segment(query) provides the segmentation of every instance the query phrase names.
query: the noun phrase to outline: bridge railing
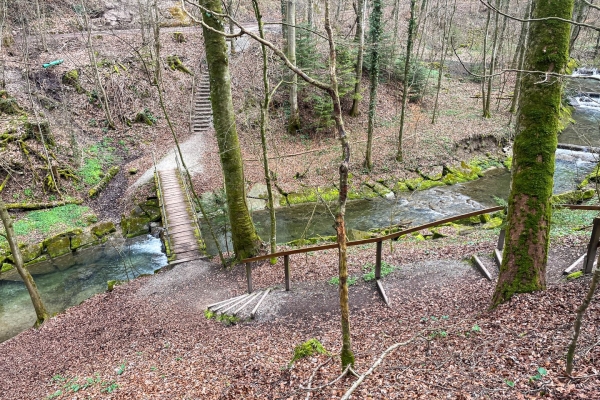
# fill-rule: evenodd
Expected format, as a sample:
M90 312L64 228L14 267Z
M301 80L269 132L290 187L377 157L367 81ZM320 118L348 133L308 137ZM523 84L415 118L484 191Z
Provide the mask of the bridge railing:
M205 245L201 233L199 220L197 206L190 193L190 187L192 183L189 181L187 173L184 172L180 162L179 156L176 151L175 157L177 168L184 191L186 197L188 202L192 208L191 211L193 214L193 222L195 226L197 233L197 237L203 251L205 251Z
M421 225L405 229L395 233L379 237L372 238L347 242L347 247L376 243L376 248L375 277L380 291L385 300L385 295L382 287L379 281L381 277L382 251L382 245L385 240L394 240L405 235L459 220L503 210L504 206L497 206L450 217ZM296 254L300 254L338 248L338 243L328 244L297 249L293 249L275 253L244 259L241 263L245 263L247 279L248 293L253 292L252 279L252 263L273 258L284 257L284 275L286 291L289 291L291 286L290 282L291 278L290 269L290 256ZM589 210L600 211L600 206L582 205L554 205L553 208L567 208L573 210ZM600 219L599 220L597 234L596 242L600 237ZM589 248L596 248L595 244L590 244ZM499 243L500 249L503 243Z
M158 175L156 159L154 151L152 153L154 169L154 176L156 187L158 191L159 195L159 205L161 209L161 218L163 227L165 234L165 239L167 243L167 256L169 257L172 250L172 245L169 234L169 230L168 221L166 217L166 210L164 202L164 194L162 188L162 184L159 176Z

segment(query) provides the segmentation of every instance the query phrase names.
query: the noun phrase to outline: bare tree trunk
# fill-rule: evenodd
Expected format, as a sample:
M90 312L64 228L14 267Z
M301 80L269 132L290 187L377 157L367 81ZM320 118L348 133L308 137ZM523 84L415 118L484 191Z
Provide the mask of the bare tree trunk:
M597 268L594 274L587 294L582 303L578 308L574 325L574 330L572 339L568 348L567 356L566 373L567 376L571 376L574 365L574 359L577 342L579 336L583 318L587 309L591 303L599 281L600 281L600 268Z
M350 116L358 116L359 112L360 92L360 86L362 75L364 47L364 26L367 1L365 0L358 0L357 5L357 21L356 36L358 40L358 50L355 73L355 84L353 96L353 104L350 112Z
M481 84L482 110L482 115L485 119L490 117L489 112L486 101L487 97L486 93L487 79L491 79L486 77L487 63L488 38L490 21L491 19L491 14L492 10L488 9L483 43L482 58L482 65L481 72L483 76Z
M100 101L103 107L107 120L107 124L112 130L116 127L111 112L107 95L101 81L100 74L98 70L97 62L94 48L92 43L91 34L91 28L83 0L81 2L83 11L84 21L84 27L87 33L87 41L88 53L90 60L90 62L94 72L94 77L98 91L101 92L97 95L100 97Z
M589 7L586 3L587 0L576 0L573 13L573 20L578 23L580 23L585 20L589 11ZM581 31L581 26L574 24L571 28L571 33L569 50L570 54L573 50L578 37ZM590 2L593 3L593 0Z
M313 0L308 0L307 5L307 22L310 28L314 26L314 7Z
M485 103L484 110L484 117L489 118L492 116L490 111L491 105L491 98L492 86L494 78L493 77L497 61L497 57L499 25L499 14L495 12L494 19L494 32L492 42L492 50L490 60L489 72L488 72L486 97L483 99ZM500 9L500 0L496 0L496 8Z
M345 215L348 187L348 175L350 156L350 147L344 126L338 88L336 72L336 55L335 44L330 19L329 0L325 0L325 28L329 42L329 71L331 86L330 94L334 107L334 117L342 149L342 160L339 169L340 176L338 206L336 214L336 228L339 251L339 289L342 335L342 348L341 353L342 369L354 365L354 354L352 350L351 339L348 290L347 241L345 222Z
M402 140L404 129L404 124L407 100L410 87L408 80L411 56L417 24L416 21L416 0L411 0L410 7L411 13L408 28L407 46L405 60L404 73L403 90L400 121L400 127L396 160L400 162L403 158L402 145Z
M39 326L45 322L49 317L33 278L29 272L24 266L22 256L15 237L12 220L7 210L4 202L0 198L0 218L4 226L6 237L12 253L15 266L25 285L28 291L36 313L36 322L35 326Z
M454 15L456 10L456 0L454 2L452 10L449 17L449 21L446 22L448 19L447 11L448 13L448 0L447 0L444 8L445 12L445 18L444 27L442 31L442 47L441 52L437 86L432 118L431 124L435 124L435 120L437 112L438 106L438 102L445 61L448 50L447 44L450 40L451 33Z
M233 55L236 53L236 39L235 37L231 37L230 39L229 37L230 50L230 54ZM233 11L233 0L228 0L227 7L227 13L233 17L235 17L235 13ZM232 20L229 20L229 33L233 35L235 28L235 26Z
M45 16L42 12L40 6L39 0L35 0L36 8L36 17L38 18L39 28L39 33L42 44L43 49L44 51L48 51L48 47L46 39L45 30Z
M511 102L510 112L515 113L519 99L520 95L520 89L521 83L522 73L525 57L525 47L527 40L529 29L529 22L522 22L521 31L517 47L518 51L518 56L516 66L515 66L518 70L516 77L513 98ZM531 2L528 2L525 10L524 19L529 19L531 12Z
M287 27L287 57L295 66L296 62L296 0L287 0L287 7L286 17ZM290 95L289 99L290 103L290 118L288 122L288 131L291 133L295 133L300 127L300 122L298 104L298 92L297 75L293 72L289 74L290 84Z
M267 49L265 45L261 44L263 67L264 100L261 106L261 120L260 124L261 130L261 143L263 155L263 165L266 187L267 185L267 196L270 219L271 226L270 233L270 252L274 254L277 250L276 239L276 219L271 177L268 158L268 147L266 138L269 110L269 106L271 98L268 75L268 66ZM259 9L258 0L252 0L254 10L258 25L260 37L264 39L264 34L262 18ZM272 258L271 263L273 264L277 262L277 258Z

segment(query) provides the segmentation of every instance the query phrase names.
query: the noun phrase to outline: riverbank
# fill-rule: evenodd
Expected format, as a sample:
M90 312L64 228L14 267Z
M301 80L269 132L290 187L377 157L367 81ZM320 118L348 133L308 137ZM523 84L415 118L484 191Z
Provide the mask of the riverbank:
M323 385L339 376L339 358L327 363L327 356L317 355L297 361L292 369L288 367L295 346L316 337L334 356L340 349L339 316L336 287L326 283L335 273L335 251L292 258L292 292L282 291L283 267L265 264L254 270L256 288L276 287L254 321L242 321L230 327L202 315L207 305L244 292L246 278L242 267L225 271L217 265L196 260L155 276L142 278L94 297L47 322L40 330L29 330L0 345L0 365L7 365L0 385L5 399L56 398L136 398L142 394L147 398L255 399L280 397L304 399L310 376L313 388ZM596 397L599 380L593 369L600 350L595 344L600 333L597 302L591 305L580 342L575 374L589 377L570 381L562 377L563 358L570 335L574 312L589 284L589 277L567 283L560 279L560 271L586 249L587 233L581 232L553 238L549 263L549 291L542 293L520 295L492 312L487 310L494 283L486 281L463 259L479 253L490 270L496 270L488 256L495 245L496 234L473 234L444 238L433 241L402 240L394 244L393 252L384 245L384 261L398 268L382 280L392 304L388 309L380 300L373 284L360 281L350 288L351 319L357 371L362 374L388 346L396 342L412 341L391 354L361 386L355 396L388 399L424 396L428 398L464 398L485 396L497 399L511 399L544 393L555 398ZM374 248L353 248L349 255L350 274L362 276L365 264L374 260ZM353 384L354 378L346 378L313 393L312 399L338 398ZM545 372L539 379L533 379L542 367Z

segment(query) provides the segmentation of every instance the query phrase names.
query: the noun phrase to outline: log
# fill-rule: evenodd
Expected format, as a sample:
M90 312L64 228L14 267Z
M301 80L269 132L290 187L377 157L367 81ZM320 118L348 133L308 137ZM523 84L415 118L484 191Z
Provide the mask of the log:
M9 203L5 205L7 209L35 210L52 208L70 204L74 204L79 205L83 203L83 200L78 198L71 198L71 199L59 201L39 203Z
M88 194L90 198L92 198L96 196L107 186L110 181L120 170L120 166L112 166L107 173L98 184L88 191Z

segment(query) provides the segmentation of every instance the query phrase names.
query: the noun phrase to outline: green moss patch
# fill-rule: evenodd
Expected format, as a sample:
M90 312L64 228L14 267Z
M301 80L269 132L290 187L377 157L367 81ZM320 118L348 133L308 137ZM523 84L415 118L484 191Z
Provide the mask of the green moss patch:
M30 235L43 236L47 236L52 233L63 232L74 228L87 226L90 216L94 215L90 208L78 205L71 204L44 210L40 210L29 212L25 216L14 223L14 229L17 237L25 237ZM0 236L0 241L5 240Z

